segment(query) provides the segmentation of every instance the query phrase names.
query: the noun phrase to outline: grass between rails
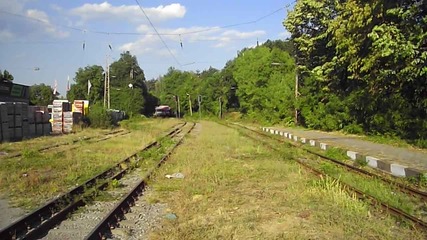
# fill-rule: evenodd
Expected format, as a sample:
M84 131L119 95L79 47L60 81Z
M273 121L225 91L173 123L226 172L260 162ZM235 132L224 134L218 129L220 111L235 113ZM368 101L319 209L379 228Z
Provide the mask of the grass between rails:
M108 133L116 130L117 129L109 130L104 130L87 128L77 132L65 135L49 136L45 136L39 137L17 142L6 142L0 144L0 152L11 153L20 153L24 154L28 151L39 149L42 147L51 146L57 144L72 144L73 140L82 140L88 137L101 137ZM0 156L0 162L2 158L8 158L8 154ZM31 148L28 147L31 146Z
M396 187L390 185L376 178L372 178L347 171L344 167L337 166L336 164L317 158L316 162L311 160L311 164L316 164L318 169L327 174L336 178L338 178L342 181L379 199L397 208L401 209L410 214L415 214L420 218L427 219L427 203L421 199L415 198L407 194L403 193ZM368 167L366 162L359 160L353 161L348 159L343 150L336 148L331 148L323 152L317 148L304 146L306 148L324 155L349 164L352 164L370 172L381 175L385 178L410 186L415 186L410 180L402 178L403 179L393 178L387 174L383 174ZM416 187L420 187L425 189L425 183L418 181Z
M46 152L40 153L34 150L31 144L27 147L26 154L19 158L7 159L0 160L0 191L5 195L9 197L13 205L30 209L34 208L49 199L75 186L80 184L101 172L107 169L152 141L162 133L179 123L179 120L169 119L168 120L132 122L132 126L138 129L128 134L97 143L93 143L87 146L87 143L81 142L79 148L64 152ZM63 137L54 137L59 140Z
M427 205L423 200L401 192L398 188L390 185L376 178L371 178L367 176L348 171L347 169L336 164L320 158L311 154L307 154L308 164L314 167L322 172L339 180L376 198L392 206L402 210L419 218L426 220L426 213ZM348 160L348 158L343 150L338 148L331 148L325 151L323 151L315 147L304 145L301 148L307 149L348 164L353 164L363 168L369 171L375 172L376 171L366 167L366 162L355 160L357 161ZM401 183L409 185L409 182L403 179L393 179L393 181L397 181ZM384 175L382 176L391 180L391 176ZM273 138L280 138L277 136L273 136ZM381 174L377 172L376 174Z
M167 202L171 211L179 217L174 221L164 220L164 227L150 235L154 239L359 239L424 239L424 235L403 226L397 227L394 218L385 216L380 219L373 215L369 206L344 192L337 183L328 178L320 179L308 173L292 160L300 154L299 150L290 149L280 154L270 152L260 145L242 136L235 130L210 122L203 121L201 126L194 130L200 134L190 136L166 164L160 170L150 184L154 190L147 198L152 202ZM166 179L163 175L181 171L185 175L185 179Z

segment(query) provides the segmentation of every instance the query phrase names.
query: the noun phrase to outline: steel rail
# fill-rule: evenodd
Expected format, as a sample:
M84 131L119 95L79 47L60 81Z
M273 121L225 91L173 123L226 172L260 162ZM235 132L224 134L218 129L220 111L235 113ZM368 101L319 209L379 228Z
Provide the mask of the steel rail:
M268 134L254 130L238 124L232 124L243 128L270 138L280 142L288 144L294 147L300 148L309 153L317 156L323 159L330 161L334 163L363 175L378 179L388 184L396 186L400 191L407 193L420 198L427 201L427 192L425 192L407 185L392 180L387 178L383 177L382 176L354 166L338 160L332 158L319 153L310 149L304 148L302 144L296 144L292 142L281 139L275 138Z
M427 230L427 222L424 221L414 216L409 214L382 201L369 194L365 193L362 191L343 182L339 179L328 175L320 171L298 159L295 159L298 163L313 173L318 176L327 176L336 181L339 182L344 189L349 192L355 193L359 199L369 199L371 204L371 205L375 206L380 205L382 209L383 209L398 217L402 217L412 222L423 230ZM253 140L258 142L262 142L265 146L275 151L280 152L281 150L272 146L272 145L259 139L244 133L243 134L247 137ZM245 127L241 127L250 130L251 130L259 135L263 135L269 137L270 139L279 140L274 138L269 135L265 135L261 133Z
M48 230L54 225L51 224L58 224L60 219L64 219L69 212L65 211L65 209L71 210L75 209L74 204L77 208L82 200L79 198L86 190L95 187L98 182L110 178L118 177L124 173L116 173L117 169L121 169L121 165L128 162L140 152L145 151L157 145L160 140L156 140L145 146L145 147L122 160L110 168L90 179L80 185L52 200L39 208L15 221L8 226L0 230L0 239L32 239ZM176 128L176 126L166 134L161 137L160 139L173 135L186 125L186 121Z
M148 171L144 178L140 179L133 189L118 203L115 206L101 221L85 238L86 240L105 239L106 235L111 235L111 229L117 226L118 223L123 219L125 214L128 212L138 199L143 193L148 181L152 175L154 171L162 165L170 156L174 151L182 142L185 136L192 131L196 124L194 123L190 128L174 145L161 159L155 166Z
M67 145L74 144L81 141L88 141L97 137L98 136L92 136L90 137L84 137L80 139L74 139L70 142L72 143L67 142L54 144L52 145L42 147L36 150L38 152L46 151L47 150L58 147ZM105 133L107 134L102 134L106 136L107 137L101 138L101 139L94 142L97 142L105 140L106 140L112 137L111 135L118 136L124 135L129 133L131 132L127 132L121 133L125 130L116 130L116 131ZM5 159L9 159L18 157L22 156L22 152L17 152L19 153L12 154L6 157L3 158ZM118 135L113 135L116 134Z

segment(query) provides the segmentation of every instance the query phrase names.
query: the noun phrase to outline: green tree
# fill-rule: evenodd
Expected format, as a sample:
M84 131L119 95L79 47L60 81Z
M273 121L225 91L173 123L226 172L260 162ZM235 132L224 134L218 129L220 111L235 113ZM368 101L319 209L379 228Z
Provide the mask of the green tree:
M91 65L93 66L88 66L84 68L79 68L74 79L75 83L70 86L70 89L67 94L67 99L71 101L78 100L88 99L91 104L95 104L95 103L103 101L104 83L103 67L96 65ZM89 80L92 86L88 96L88 88Z
M3 71L3 74L0 69L0 79L1 81L5 81L12 82L14 79L14 77L6 70Z
M35 105L40 106L46 106L53 103L53 101L55 97L53 93L53 89L51 87L44 84L37 84L39 85L34 85L30 86L29 90L30 92L30 102Z
M395 134L407 138L426 138L427 120L427 86L425 82L427 71L427 58L425 44L427 37L427 21L426 16L427 8L423 1L415 0L386 1L378 0L368 2L359 0L339 1L323 0L319 1L309 0L300 0L284 22L285 27L291 32L292 40L295 44L295 50L302 80L301 88L302 98L301 102L303 118L307 126L331 130L341 129L355 124L363 127L366 132Z
M272 122L270 123L284 122L288 122L292 119L295 100L292 88L293 88L295 76L295 64L293 59L288 53L276 48L270 49L264 46L261 46L254 49L249 49L241 52L235 63L235 69L233 76L238 86L237 94L239 98L240 104L241 112L252 118ZM272 63L279 63L278 66L273 66Z
M110 75L111 107L114 109L118 109L126 111L129 115L140 114L145 114L149 116L150 112L154 112L154 106L153 102L154 100L146 87L144 71L141 69L135 56L132 56L129 51L122 53L120 59L110 65Z

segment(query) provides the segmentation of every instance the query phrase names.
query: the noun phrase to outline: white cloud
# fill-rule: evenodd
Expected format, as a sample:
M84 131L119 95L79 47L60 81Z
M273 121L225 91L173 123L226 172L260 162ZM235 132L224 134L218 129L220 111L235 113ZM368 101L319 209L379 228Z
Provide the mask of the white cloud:
M35 9L28 9L26 12L26 16L31 18L36 19L43 23L44 23L44 31L51 35L58 38L64 38L68 36L69 34L69 32L62 31L56 28L50 21L48 16L45 12Z
M220 48L225 47L229 47L233 42L241 40L254 38L262 36L266 34L265 31L257 30L255 31L243 32L235 30L225 30L218 27L208 27L194 26L189 28L163 29L158 29L158 33L162 34L162 38L165 40L175 41L177 44L181 41L186 42L194 42L207 41L214 42L213 47ZM146 34L138 40L134 42L125 44L120 47L120 50L125 51L130 51L140 53L144 52L145 53L150 49L161 49L165 47L161 44L158 44L161 42L151 27L145 24L138 26L137 31L142 34ZM157 46L148 48L145 46Z
M219 48L226 47L231 43L236 40L249 39L262 36L266 34L265 31L258 30L254 31L246 32L242 32L235 30L230 30L223 32L219 38L218 37L218 42L213 46Z
M63 10L64 9L60 6L56 4L51 4L50 7L52 9L59 12Z
M10 12L14 13L17 13L22 12L26 1L18 1L16 0L14 1L0 0L0 9L3 9L1 10Z
M14 34L8 30L4 29L5 30L0 30L0 41L5 41L12 40L14 38Z
M129 21L144 21L146 19L138 5L128 5L114 6L107 2L104 2L99 4L97 3L92 4L88 3L76 8L70 10L71 14L81 17L84 21L95 19L102 19L102 20L114 18L117 19L126 19ZM175 3L167 5L161 5L157 7L151 8L144 8L144 10L152 21L162 21L177 18L181 18L185 15L186 11L185 7L178 3Z
M291 33L287 31L279 33L279 38L286 39L291 37Z

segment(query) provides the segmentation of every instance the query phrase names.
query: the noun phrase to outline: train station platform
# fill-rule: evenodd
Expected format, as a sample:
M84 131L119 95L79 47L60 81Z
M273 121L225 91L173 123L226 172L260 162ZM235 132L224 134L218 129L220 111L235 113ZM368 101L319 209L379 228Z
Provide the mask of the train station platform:
M407 148L372 142L353 135L347 135L339 133L331 133L314 130L290 128L268 127L262 127L263 131L282 136L291 140L300 142L326 150L331 147L336 147L345 150L349 158L353 160L359 160L366 161L368 166L382 170L395 176L404 177L414 177L422 175L427 176L427 151L425 150Z

